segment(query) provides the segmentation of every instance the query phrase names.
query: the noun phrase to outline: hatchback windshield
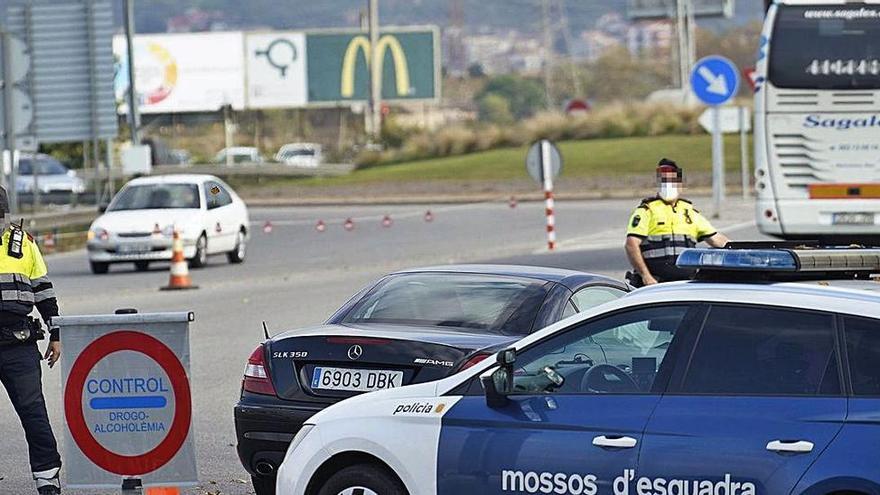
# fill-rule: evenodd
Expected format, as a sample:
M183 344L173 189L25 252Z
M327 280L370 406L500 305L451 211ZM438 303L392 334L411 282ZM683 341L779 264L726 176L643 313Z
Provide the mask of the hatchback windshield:
M514 277L472 274L434 273L418 273L392 276L382 282L362 299L345 317L344 323L374 323L447 327L465 332L492 333L506 335L524 335L530 332L534 320L551 284L543 281Z
M147 184L129 186L119 193L108 209L108 211L136 210L147 209L170 209L174 208L191 209L196 209L200 208L199 194L197 185L191 184Z

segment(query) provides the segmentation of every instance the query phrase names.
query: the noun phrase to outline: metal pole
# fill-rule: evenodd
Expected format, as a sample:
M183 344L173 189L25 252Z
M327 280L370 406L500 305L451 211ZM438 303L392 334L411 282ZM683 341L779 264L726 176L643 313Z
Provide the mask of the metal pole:
M553 173L551 165L551 147L550 142L546 140L541 140L541 159L543 186L545 197L545 203L546 223L548 250L554 250L556 246L555 211L554 212L555 204L553 189Z
M542 49L543 55L543 79L545 90L546 105L548 109L552 109L554 105L551 87L552 79L552 61L553 57L552 36L550 21L550 9L549 0L542 0L542 19L543 45Z
M18 162L15 151L16 143L15 127L14 94L14 88L11 80L6 77L3 87L3 93L5 113L5 149L8 150L10 163L10 171L7 192L9 202L10 214L13 215L18 212L18 197L16 183ZM3 65L3 73L8 76L12 74L12 57L11 36L7 33L2 33Z
M112 170L114 154L113 151L113 139L108 138L105 142L106 144L106 159L105 157L107 173L107 191L106 204L109 204L115 193L115 189Z
M369 57L370 89L370 128L371 136L374 142L378 142L381 136L381 117L382 67L383 66L378 49L379 39L379 7L378 0L369 0L369 27L370 49Z
M128 115L132 145L140 145L139 134L140 120L138 99L136 89L135 66L133 37L135 29L134 10L134 0L124 0L125 14L125 34L127 47L129 88L128 89L128 105L129 111Z
M742 196L746 201L750 196L750 165L748 155L748 135L746 129L747 118L746 117L746 107L740 106L738 108L740 135L741 178L742 180Z
M721 203L724 199L724 167L723 144L721 129L721 111L718 105L712 107L712 119L713 123L712 142L713 185L713 205L715 218L720 218L721 214Z
M232 113L231 105L225 105L223 108L224 121L225 143L226 154L225 159L225 164L230 167L234 165L234 161L233 157L232 148L234 144L233 133L233 126L231 113Z
M685 26L686 20L686 14L684 0L676 0L676 21L678 45L679 79L681 82L681 86L683 103L687 103L689 99L688 92L686 89L689 73L687 69L688 60L686 35L687 31Z
M687 62L686 73L690 74L697 60L696 47L696 24L693 0L686 0L686 11L687 27L686 32L688 53Z
M40 164L37 158L37 154L36 153L31 156L31 165L33 180L33 189L32 204L34 212L38 211L41 201L39 184Z

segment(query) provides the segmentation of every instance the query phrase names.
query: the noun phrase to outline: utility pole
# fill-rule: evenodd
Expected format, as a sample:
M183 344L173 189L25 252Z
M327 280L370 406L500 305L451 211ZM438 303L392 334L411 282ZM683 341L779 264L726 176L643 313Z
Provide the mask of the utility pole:
M140 145L139 134L140 120L139 109L139 105L137 97L135 75L135 66L133 37L135 29L134 10L134 0L124 0L125 14L125 20L124 24L127 47L128 69L128 77L129 81L128 94L128 106L129 112L128 116L131 136L132 145Z
M550 21L550 0L542 0L542 20L543 42L543 76L545 91L546 104L548 109L552 109L554 106L553 96L551 88L552 72L552 57L553 53L552 40L552 35Z
M370 49L368 64L370 76L370 102L369 106L370 116L370 131L373 142L379 142L381 135L381 104L382 76L381 69L383 65L379 59L380 54L378 50L379 34L379 4L378 0L368 0L369 4L369 27Z

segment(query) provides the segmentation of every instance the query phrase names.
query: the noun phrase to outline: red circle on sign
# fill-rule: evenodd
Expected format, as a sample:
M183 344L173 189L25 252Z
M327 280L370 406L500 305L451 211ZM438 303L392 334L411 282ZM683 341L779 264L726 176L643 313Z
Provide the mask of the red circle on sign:
M137 475L152 472L169 462L181 448L189 433L191 418L191 393L185 370L175 354L163 343L151 336L136 331L117 331L98 338L84 349L72 366L65 389L64 400L65 412L71 435L86 457L96 465L112 473L122 475ZM100 360L112 353L127 350L141 353L153 359L168 375L175 398L175 410L173 420L166 436L155 448L141 455L131 456L117 454L105 448L96 440L86 423L82 406L82 394L89 373Z

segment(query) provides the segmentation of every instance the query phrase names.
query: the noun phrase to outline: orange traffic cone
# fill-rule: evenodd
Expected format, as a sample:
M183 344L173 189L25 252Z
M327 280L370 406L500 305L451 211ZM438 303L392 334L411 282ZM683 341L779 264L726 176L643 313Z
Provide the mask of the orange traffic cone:
M193 285L189 275L187 259L185 259L183 249L183 241L175 228L173 235L173 239L172 248L173 252L170 269L170 276L168 285L161 288L161 290L175 290L196 289L198 286Z

